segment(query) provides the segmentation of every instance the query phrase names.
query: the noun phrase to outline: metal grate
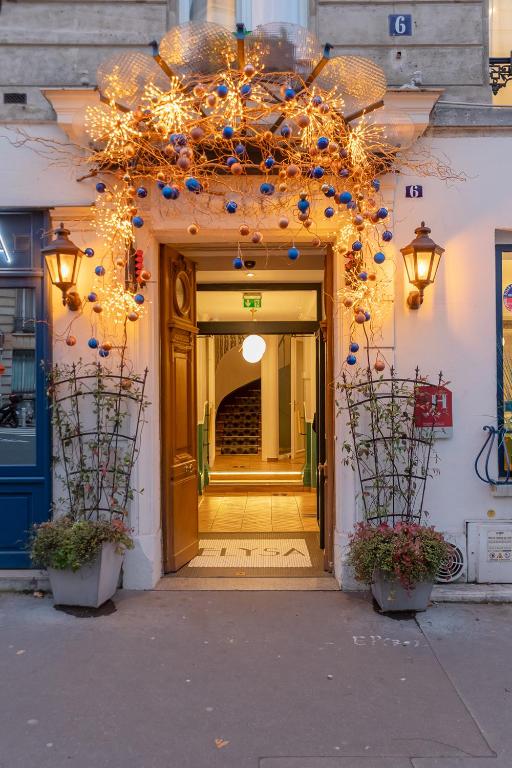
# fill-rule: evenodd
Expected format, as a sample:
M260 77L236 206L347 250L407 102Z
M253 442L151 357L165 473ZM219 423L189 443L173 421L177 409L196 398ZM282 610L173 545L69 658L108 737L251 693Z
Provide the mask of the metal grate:
M23 105L27 104L27 94L19 92L12 92L8 93L3 93L3 103L6 104L23 104Z

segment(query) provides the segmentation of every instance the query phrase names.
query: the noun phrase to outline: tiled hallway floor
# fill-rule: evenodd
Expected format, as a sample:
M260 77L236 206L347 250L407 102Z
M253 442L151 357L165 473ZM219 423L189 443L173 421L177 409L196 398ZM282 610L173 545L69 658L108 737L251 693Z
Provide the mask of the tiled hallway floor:
M207 494L201 498L199 508L199 532L230 532L239 531L252 532L319 531L316 516L316 492L307 491L300 493L266 495L253 493L247 494L219 495Z

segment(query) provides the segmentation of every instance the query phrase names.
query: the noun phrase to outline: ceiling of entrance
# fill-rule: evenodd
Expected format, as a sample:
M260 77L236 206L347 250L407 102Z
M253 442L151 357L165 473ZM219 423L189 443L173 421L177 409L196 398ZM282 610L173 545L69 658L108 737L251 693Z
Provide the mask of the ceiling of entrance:
M325 254L323 249L315 249L299 243L296 244L300 251L300 258L295 262L291 262L287 255L288 246L273 244L266 246L252 247L245 243L240 253L236 245L213 243L214 244L180 245L173 246L182 254L196 263L198 283L257 282L311 282L318 283L323 281ZM245 261L254 261L256 265L236 271L231 264L236 255L241 255Z
M261 294L261 307L255 311L255 321L314 321L317 317L317 294L315 290L279 291L256 291ZM245 287L237 291L197 291L197 317L199 322L236 321L250 321L252 317L250 308L244 308L244 293L250 293Z

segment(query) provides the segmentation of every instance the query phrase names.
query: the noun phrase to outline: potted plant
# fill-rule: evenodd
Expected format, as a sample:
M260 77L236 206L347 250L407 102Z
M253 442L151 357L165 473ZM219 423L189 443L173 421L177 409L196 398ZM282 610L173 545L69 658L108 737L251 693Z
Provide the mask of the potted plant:
M74 363L70 365L54 366L49 375L49 395L51 399L56 455L55 485L64 491L54 504L53 519L35 527L30 545L33 562L47 569L56 604L98 607L112 596L117 588L125 550L134 547L128 523L128 505L135 492L131 484L131 475L139 450L144 411L148 404L144 397L147 370L141 377L129 372L122 357L120 364L112 370L100 364Z
M111 597L116 591L125 550L133 548L133 542L129 530L122 520L115 519L110 522L105 520L87 520L75 519L65 516L39 525L32 540L31 553L33 561L39 566L47 569L55 603L61 605L74 605L98 607Z
M383 611L425 610L428 605L434 581L441 565L449 555L449 546L441 534L432 527L413 523L398 523L393 527L384 522L378 525L367 523L359 523L350 538L349 544L348 563L353 566L356 579L370 585L373 596Z

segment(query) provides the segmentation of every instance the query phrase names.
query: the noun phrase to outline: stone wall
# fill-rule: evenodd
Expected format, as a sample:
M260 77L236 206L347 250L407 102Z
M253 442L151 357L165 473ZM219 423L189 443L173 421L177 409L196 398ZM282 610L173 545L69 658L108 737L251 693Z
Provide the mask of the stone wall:
M320 0L312 5L312 25L321 40L333 43L335 54L358 55L372 59L385 70L390 86L399 87L409 82L416 71L421 71L423 87L440 87L447 90L442 98L491 103L491 91L488 85L488 11L487 0L415 0L411 2L389 2L385 0ZM412 18L412 35L392 36L389 32L389 17L393 14L410 14Z

